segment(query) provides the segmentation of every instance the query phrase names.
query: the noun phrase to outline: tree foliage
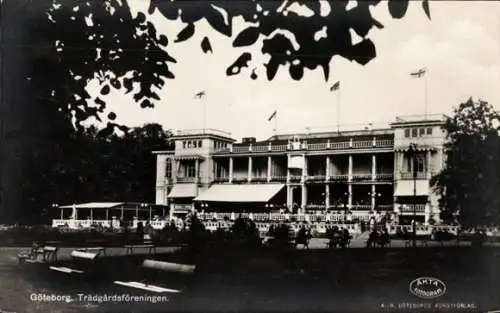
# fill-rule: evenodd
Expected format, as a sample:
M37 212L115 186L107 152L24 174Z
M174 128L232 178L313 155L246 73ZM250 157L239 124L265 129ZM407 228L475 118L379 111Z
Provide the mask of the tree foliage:
M348 0L252 0L240 1L220 0L204 1L192 0L172 1L152 0L149 10L149 14L157 10L168 19L173 20L179 19L187 25L178 35L176 42L185 41L192 37L196 31L195 23L204 18L217 32L233 38L233 47L247 47L256 44L259 38L263 38L262 53L270 55L270 60L266 65L267 78L272 81L280 66L289 65L289 75L297 81L303 77L305 68L313 70L321 66L327 81L330 73L330 62L332 57L337 55L360 64L365 65L376 56L375 44L366 36L373 27L382 28L384 26L371 15L370 8L386 2L391 16L398 19L405 16L409 4L409 0L391 0L384 2L377 0L358 1L356 7L347 10ZM246 50L227 70L228 75L238 75L252 55ZM238 34L233 34L233 20L240 16L249 26ZM360 43L353 44L350 28L363 39ZM429 1L423 0L422 4L425 14L430 18ZM292 6L298 6L309 14L299 14ZM326 30L326 36L320 39L316 37L321 30ZM322 7L328 7L327 14L322 14Z
M500 135L500 116L493 106L484 101L474 101L470 99L454 110L453 116L448 118L444 126L448 140L445 146L447 157L445 168L436 176L432 179L431 184L440 195L440 204L442 211L442 218L449 221L457 213L461 224L468 226L482 225L500 222Z

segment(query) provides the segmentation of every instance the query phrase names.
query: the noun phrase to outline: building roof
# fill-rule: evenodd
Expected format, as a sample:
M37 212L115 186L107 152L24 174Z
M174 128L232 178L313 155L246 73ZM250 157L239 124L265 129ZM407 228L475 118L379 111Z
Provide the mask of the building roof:
M138 206L142 204L146 204L148 206L163 206L161 205L148 203L130 202L90 202L86 203L74 204L69 205L59 206L59 208L72 208L81 209L79 208L86 209L104 209L117 208L123 206Z

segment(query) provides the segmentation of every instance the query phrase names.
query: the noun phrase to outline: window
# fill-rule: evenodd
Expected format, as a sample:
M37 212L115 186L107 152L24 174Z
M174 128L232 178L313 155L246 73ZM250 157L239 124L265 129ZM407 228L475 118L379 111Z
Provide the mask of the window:
M428 127L430 128L426 128L428 129L426 131L427 135L432 135L432 128Z
M198 143L198 148L201 148L202 146L202 140L199 140Z
M415 160L417 161L416 168L417 172L419 172L421 173L425 171L425 158L421 157L419 157Z
M412 137L417 137L418 135L418 129L417 128L413 128L412 131Z
M420 128L419 131L419 136L424 136L425 134L425 128Z
M169 157L166 161L165 173L165 177L170 178L171 178L172 174L172 161Z
M194 161L192 162L190 162L185 165L185 177L194 177L196 176L195 169L195 165Z
M409 138L410 136L410 129L405 129L404 132L404 136L405 138Z
M192 148L192 143L193 142L189 141L187 143L187 148Z
M186 146L186 141L183 141L183 147L185 150Z

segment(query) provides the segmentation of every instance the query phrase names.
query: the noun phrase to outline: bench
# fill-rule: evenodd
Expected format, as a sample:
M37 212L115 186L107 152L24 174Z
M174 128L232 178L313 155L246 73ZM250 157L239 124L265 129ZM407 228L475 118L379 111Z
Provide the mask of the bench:
M74 273L79 274L83 274L91 270L92 266L93 266L94 262L98 255L98 253L94 253L86 251L82 251L79 249L71 251L71 255L72 259L78 263L76 264L79 268L58 267L54 266L49 267L49 269L60 272L68 274L72 274Z
M28 262L31 263L45 262L51 260L49 261L53 262L57 261L57 257L58 247L52 246L42 246L44 247L32 248L30 254L26 255L25 253L21 253L17 256L20 263ZM42 258L40 261L40 256Z
M156 246L152 244L140 244L136 245L126 245L124 246L126 250L126 254L133 254L133 249L137 248L141 249L148 249L148 253L151 254L152 254L154 250L154 253L156 253Z
M98 257L101 253L105 256L106 256L106 248L104 247L88 247L84 248L80 248L76 249L76 251L85 252L96 252Z
M132 281L114 281L114 284L137 289L158 293L181 293L181 290L157 285L157 281L173 281L170 279L162 279L160 275L167 273L175 273L183 275L193 273L195 269L195 265L189 265L147 259L143 261L141 268L143 272L142 282ZM148 273L144 270L150 271Z

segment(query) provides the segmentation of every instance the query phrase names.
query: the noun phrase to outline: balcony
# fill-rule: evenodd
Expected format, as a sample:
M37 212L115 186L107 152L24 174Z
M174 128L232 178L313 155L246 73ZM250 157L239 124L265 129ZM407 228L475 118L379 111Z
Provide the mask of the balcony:
M352 210L354 211L371 210L371 205L352 205Z
M393 211L394 207L392 204L385 204L383 205L376 205L375 209L378 211Z
M287 149L287 145L271 145L271 151L278 152L285 152Z
M328 148L327 145L327 143L318 143L314 144L309 144L307 147L308 150L324 150Z
M348 175L346 174L336 174L334 175L330 175L329 177L329 181L336 182L347 182L348 178Z

